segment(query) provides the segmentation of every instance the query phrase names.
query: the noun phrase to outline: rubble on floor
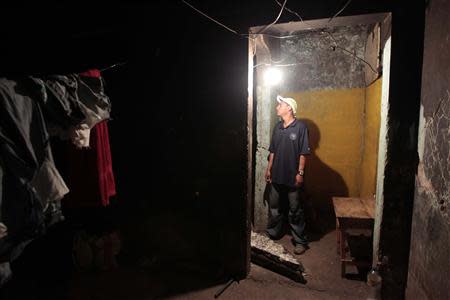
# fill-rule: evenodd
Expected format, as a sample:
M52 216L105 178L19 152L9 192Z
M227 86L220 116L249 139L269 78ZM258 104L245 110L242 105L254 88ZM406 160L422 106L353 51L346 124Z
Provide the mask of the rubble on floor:
M303 273L305 270L302 264L291 254L288 251L283 245L276 243L266 236L252 231L251 234L251 258L252 262L266 268L299 282L306 283Z

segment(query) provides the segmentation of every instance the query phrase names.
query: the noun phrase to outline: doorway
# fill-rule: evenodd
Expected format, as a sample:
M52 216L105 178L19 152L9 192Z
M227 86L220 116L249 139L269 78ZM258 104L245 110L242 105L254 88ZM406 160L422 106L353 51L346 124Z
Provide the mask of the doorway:
M269 187L265 181L264 175L267 165L271 133L278 120L275 110L277 95L294 98L298 107L296 117L308 126L311 152L306 164L304 190L302 195L310 243L317 243L318 248L330 247L330 237L335 235L335 217L331 197L372 197L375 207L374 226L369 238L361 248L370 264L376 265L382 207L383 177L387 146L386 135L390 56L391 13L382 13L345 17L279 24L266 28L262 26L250 28L249 50L248 123L248 192L247 197L251 218L253 235L264 231L269 221L267 196ZM332 261L337 256L335 252L322 255L321 259ZM285 251L290 252L289 243L282 239ZM298 260L303 260L301 255Z

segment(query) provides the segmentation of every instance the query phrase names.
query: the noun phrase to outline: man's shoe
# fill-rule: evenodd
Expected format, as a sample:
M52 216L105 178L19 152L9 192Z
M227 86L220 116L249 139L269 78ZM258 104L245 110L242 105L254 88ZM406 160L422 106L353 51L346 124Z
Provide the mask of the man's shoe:
M294 254L299 255L303 254L307 249L307 246L306 246L302 244L297 244L294 249Z
M276 238L271 235L266 231L263 233L264 236L272 240L278 240Z

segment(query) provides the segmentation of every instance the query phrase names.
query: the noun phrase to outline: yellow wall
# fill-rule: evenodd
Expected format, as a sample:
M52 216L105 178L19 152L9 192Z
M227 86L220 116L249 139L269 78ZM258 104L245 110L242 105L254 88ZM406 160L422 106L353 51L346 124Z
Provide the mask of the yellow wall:
M370 85L366 90L365 120L364 133L364 144L362 161L361 166L361 179L360 196L370 196L375 194L376 189L377 161L379 137L380 119L381 88L382 80L380 78Z
M297 118L306 121L310 134L310 141L313 154L308 159L306 168L305 187L315 206L320 209L331 209L331 196L367 196L375 194L379 131L380 125L381 77L366 89L362 88L334 90L323 90L292 93L284 95L296 99L298 104Z
M365 89L361 88L354 89L310 91L297 93L292 93L285 95L297 99L298 107L297 117L306 121L310 134L310 142L313 153L307 163L305 181L305 187L316 207L330 209L331 196L359 196L361 162L363 138L363 117L365 97Z

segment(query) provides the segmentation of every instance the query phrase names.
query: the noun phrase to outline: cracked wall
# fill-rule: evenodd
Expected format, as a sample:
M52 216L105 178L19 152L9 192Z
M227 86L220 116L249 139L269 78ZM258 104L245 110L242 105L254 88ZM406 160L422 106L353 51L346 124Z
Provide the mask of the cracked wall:
M406 299L450 299L447 276L450 272L450 215L449 210L450 200L450 66L447 50L450 46L450 22L447 13L450 9L450 2L440 1L432 1L427 11L425 32L424 59L422 81L422 102L418 149L420 161L417 173L412 228L407 290Z
M314 90L343 89L361 88L365 86L364 77L364 64L353 56L353 53L359 57L365 57L365 44L367 39L369 27L368 25L359 25L355 26L346 26L331 28L320 30L304 31L295 33L298 37L281 40L280 44L281 52L281 59L278 64L287 66L282 70L285 75L283 85L283 92L294 92Z

